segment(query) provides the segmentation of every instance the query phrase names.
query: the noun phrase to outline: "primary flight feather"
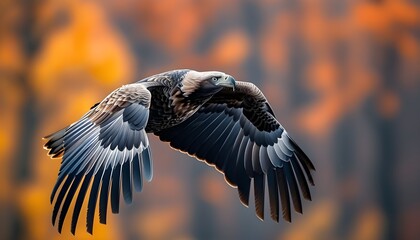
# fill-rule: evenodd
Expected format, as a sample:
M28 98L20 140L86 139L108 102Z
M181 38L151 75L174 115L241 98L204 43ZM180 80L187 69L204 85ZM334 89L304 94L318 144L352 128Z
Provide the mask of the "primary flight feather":
M57 181L52 191L51 202L55 201L52 217L53 225L58 221L58 229L60 233L72 201L74 201L70 231L74 234L83 202L87 200L87 231L92 234L95 211L99 211L100 223L106 223L108 203L113 213L119 213L120 195L127 204L132 202L133 190L142 191L144 179L151 182L153 176L151 155L147 133L153 133L176 149L214 166L223 173L227 182L238 189L240 201L248 207L251 182L253 180L256 213L259 218L264 219L264 201L265 189L268 189L271 218L278 222L280 207L282 216L286 221L291 221L291 204L297 212L302 213L301 196L311 201L311 196L308 184L315 185L310 171L315 169L311 161L292 139L276 119L270 106L262 92L252 83L236 81L232 76L217 71L199 72L191 70L174 70L149 77L132 84L125 85L112 92L101 102L95 105L78 121L57 132L45 137L47 141L45 147L52 158L63 157Z

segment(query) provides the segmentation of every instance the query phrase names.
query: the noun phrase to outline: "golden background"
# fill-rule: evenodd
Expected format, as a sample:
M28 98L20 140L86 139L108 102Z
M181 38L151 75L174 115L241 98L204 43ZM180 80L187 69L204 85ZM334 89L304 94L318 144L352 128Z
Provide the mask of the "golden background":
M61 161L47 158L41 137L72 123L115 88L153 74L173 69L218 70L233 75L237 80L253 82L264 91L280 121L311 158L317 168L312 202L304 202L304 215L294 214L292 223L275 223L268 218L263 223L255 215L252 199L249 210L241 205L236 191L225 183L221 174L204 164L173 150L167 144L150 135L154 165L154 178L134 200L131 206L123 205L120 215L110 215L108 225L100 225L96 216L93 237L85 232L85 214L82 210L76 239L415 239L420 237L420 140L420 1L372 0L278 0L246 1L232 0L216 1L168 0L146 1L124 0L89 1L22 1L1 0L0 7L0 239L74 239L66 220L61 236L51 224L50 192L55 182Z

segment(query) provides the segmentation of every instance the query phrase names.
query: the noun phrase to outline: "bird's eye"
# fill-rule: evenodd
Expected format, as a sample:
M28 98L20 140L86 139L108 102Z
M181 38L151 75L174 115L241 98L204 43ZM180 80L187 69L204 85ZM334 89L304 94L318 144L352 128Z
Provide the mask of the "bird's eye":
M218 79L217 77L212 77L212 81L216 82Z

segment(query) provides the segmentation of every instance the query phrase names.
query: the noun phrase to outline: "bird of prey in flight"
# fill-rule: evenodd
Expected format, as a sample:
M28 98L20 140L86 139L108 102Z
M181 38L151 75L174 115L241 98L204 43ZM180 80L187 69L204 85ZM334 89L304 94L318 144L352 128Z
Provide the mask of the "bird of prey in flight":
M120 197L127 203L132 203L133 191L142 191L144 180L151 181L153 176L151 153L147 133L153 133L173 148L190 155L213 166L223 173L226 181L238 190L240 201L248 207L251 183L253 181L256 214L259 218L264 219L264 197L266 187L268 191L271 218L275 221L279 222L279 208L284 220L291 221L291 204L296 212L302 213L301 197L312 200L308 184L315 185L310 171L315 169L310 160L276 119L273 111L263 93L253 83L237 81L231 76L217 71L200 72L192 70L174 70L145 78L135 83L122 86L111 93L103 100L92 107L81 119L59 131L45 137L47 141L45 147L52 158L62 158L58 178L51 195L51 202L55 201L52 217L53 224L58 220L58 229L61 233L64 220L70 208L70 203L74 201L70 231L74 234L83 202L87 200L87 231L92 234L95 211L98 210L100 223L106 224L109 202L113 213L119 213Z

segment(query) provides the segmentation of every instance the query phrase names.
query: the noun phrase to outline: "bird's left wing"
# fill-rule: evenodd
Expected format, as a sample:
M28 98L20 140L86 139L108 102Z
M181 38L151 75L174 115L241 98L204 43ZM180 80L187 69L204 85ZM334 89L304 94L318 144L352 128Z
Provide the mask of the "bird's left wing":
M52 158L63 157L57 181L51 195L51 202L55 199L52 220L54 225L61 207L58 225L60 233L65 218L74 196L76 197L71 224L71 231L74 235L82 204L89 187L91 185L87 209L87 230L92 234L95 211L99 197L99 217L101 223L106 223L106 219L108 200L110 198L112 213L118 213L119 208L120 191L126 203L130 203L132 199L132 189L142 191L142 177L149 181L152 177L152 164L149 149L149 142L145 130L148 119L151 94L140 82L123 86L113 92L93 108L78 121L62 130L45 137L49 141L44 145Z
M264 206L265 184L267 182L272 220L279 221L279 205L281 204L284 219L291 221L290 204L290 197L297 212L302 212L301 200L299 190L306 199L311 199L308 183L314 184L310 170L314 170L314 166L309 159L290 137L286 131L275 118L272 110L262 92L254 84L236 81L236 91L227 88L216 94L193 115L183 122L175 126L156 133L162 141L168 141L173 148L183 151L214 166L219 170L223 172L228 183L238 188L239 195L242 203L248 206L251 180L253 180L256 210L257 215L262 219L264 218Z

